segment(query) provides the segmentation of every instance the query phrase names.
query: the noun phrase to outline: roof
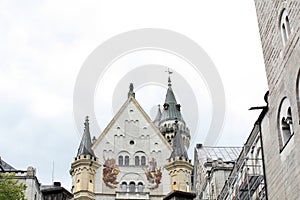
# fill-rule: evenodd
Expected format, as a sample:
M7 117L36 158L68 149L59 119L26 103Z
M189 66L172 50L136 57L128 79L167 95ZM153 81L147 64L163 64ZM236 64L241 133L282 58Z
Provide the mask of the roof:
M196 148L197 155L199 160L201 160L202 163L206 163L208 159L215 160L217 160L221 158L224 162L227 162L236 161L242 149L241 147L224 147L206 146L203 146Z
M44 195L49 195L53 194L62 193L66 194L69 197L67 198L72 198L73 196L73 194L71 193L63 187L62 187L59 182L58 185L55 181L54 185L42 185L41 187L41 191L43 194Z
M164 197L163 200L170 200L175 198L175 199L179 198L177 199L184 199L188 200L189 199L193 200L196 196L196 194L194 193L181 191L177 190L173 190Z
M155 123L157 126L157 123L159 123L161 119L162 113L161 112L160 105L158 105L157 115L156 116L154 121L152 122Z
M180 105L178 104L177 103L174 93L172 89L172 86L171 81L169 76L168 83L168 89L166 95L165 102L163 106L164 107L161 118L161 121L171 120L175 120L176 119L180 121L184 121L181 114L180 109Z
M173 141L173 146L172 144L173 150L170 157L171 158L181 157L188 158L187 152L185 147L183 143L182 137L179 130L178 129L178 121L175 121L176 125L175 123L175 129L174 133L175 135Z
M89 121L87 116L84 124L85 126L84 131L80 145L78 149L78 151L77 156L84 155L88 155L95 156L93 150L91 148L92 144L91 139L89 128Z
M0 158L0 166L1 170L4 169L4 171L17 171L17 169L16 169L10 165Z

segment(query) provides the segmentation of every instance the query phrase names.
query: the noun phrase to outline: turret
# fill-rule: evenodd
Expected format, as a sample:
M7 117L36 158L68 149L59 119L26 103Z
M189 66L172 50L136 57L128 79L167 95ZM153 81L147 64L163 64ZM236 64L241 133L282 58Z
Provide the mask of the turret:
M171 190L174 191L176 190L186 192L190 192L191 190L191 176L193 168L193 165L191 164L191 160L189 160L188 155L181 136L180 131L178 127L178 122L179 121L175 120L174 129L174 134L175 134L172 147L173 147L173 150L168 160L168 162L165 167L168 171L171 179Z
M94 186L96 170L100 167L100 165L92 149L91 148L92 144L91 139L89 128L89 121L87 116L84 124L85 126L84 131L80 145L78 149L77 155L74 159L73 163L71 165L70 173L72 177L72 191L74 195L74 200L95 200L94 190Z
M157 124L160 131L169 143L172 144L172 141L174 137L174 129L173 125L176 119L178 122L178 129L182 137L185 148L188 149L190 144L190 131L185 122L181 113L181 105L177 103L172 87L172 84L170 76L172 73L169 69L168 71L169 75L168 80L168 87L164 104L163 105L163 109L160 115L160 119L158 123L157 121L157 117L153 123ZM160 110L159 110L157 115L159 115Z

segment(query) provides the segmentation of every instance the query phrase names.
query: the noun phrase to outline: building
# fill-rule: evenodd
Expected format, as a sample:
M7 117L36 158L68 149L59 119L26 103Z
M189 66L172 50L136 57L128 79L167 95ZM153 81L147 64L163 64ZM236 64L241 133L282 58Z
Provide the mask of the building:
M62 187L60 182L54 182L53 185L42 185L41 187L41 191L43 195L43 199L46 200L71 200L73 197L73 195L67 190L63 187Z
M0 159L0 167L1 171L0 173L15 173L15 177L13 178L17 179L19 183L24 183L27 187L24 193L25 194L25 198L29 200L42 200L42 194L40 189L41 187L41 185L36 176L36 169L32 167L28 167L27 170L18 170L13 167L9 164L5 162L6 161Z
M194 188L196 195L196 199L211 200L215 200L220 193L233 168L236 161L241 151L241 147L226 147L204 146L198 143L194 151L194 180Z
M55 182L54 185L41 185L36 175L36 169L32 167L28 167L27 170L18 170L13 167L9 164L0 158L0 174L3 173L15 173L14 179L18 180L18 183L22 183L26 185L26 189L24 193L26 200L69 200L73 198L73 195L67 190L61 186L60 182Z
M255 3L263 53L269 90L268 104L269 108L266 114L266 123L268 127L265 131L262 131L262 139L263 143L266 177L267 191L269 199L298 199L300 195L300 171L299 167L300 161L300 137L299 133L300 129L299 123L300 119L300 91L299 93L300 85L299 73L300 65L300 45L299 40L300 28L299 24L300 10L300 2L297 0L255 0Z
M263 200L267 199L267 192L265 174L264 153L263 155L262 131L268 130L268 123L265 117L268 107L260 107L263 109L250 134L238 158L221 191L218 196L217 200L235 200L252 199Z
M104 200L114 199L118 200L125 199L161 200L169 193L173 190L178 190L183 192L187 192L191 191L191 176L193 167L187 155L186 151L189 147L190 133L181 113L181 106L177 102L173 91L170 76L168 82L168 87L162 112L159 106L156 118L152 121L136 100L133 88L133 84L130 84L128 98L120 109L108 125L96 140L92 144L89 128L89 120L86 118L83 136L76 156L71 166L70 173L72 177L72 190L75 200L80 199L89 199Z

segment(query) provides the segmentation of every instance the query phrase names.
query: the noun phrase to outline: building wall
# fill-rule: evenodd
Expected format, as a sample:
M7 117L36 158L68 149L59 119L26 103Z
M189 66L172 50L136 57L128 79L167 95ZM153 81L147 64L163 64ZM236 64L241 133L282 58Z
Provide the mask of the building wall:
M115 199L115 192L123 192L121 184L126 181L128 187L131 181L137 185L142 182L144 188L142 192L149 192L151 199L162 199L163 196L170 192L170 178L168 172L164 167L171 153L171 148L156 127L151 123L149 121L138 105L131 100L127 106L113 119L113 123L109 125L105 132L105 136L100 136L98 140L93 147L94 152L99 159L99 163L101 164L96 173L95 188L96 199ZM115 159L115 168L118 168L119 172L116 180L118 183L114 185L107 185L103 180L103 172L104 164L107 159ZM161 170L161 183L156 187L155 181L151 183L151 181L147 180L146 171L151 171L151 167L156 168L152 170ZM145 156L146 160L146 164L143 166L135 166L135 156ZM124 164L120 165L118 159L120 155L124 156L123 159ZM125 156L129 156L129 165L125 165ZM154 160L154 167L151 163ZM138 191L138 186L135 190ZM127 193L129 189L127 186Z
M37 179L35 172L35 169L31 167L28 167L27 171L21 172L21 171L16 173L15 178L16 179L20 182L18 183L24 183L27 187L25 191L25 198L29 200L42 200L42 194L40 188L40 184Z
M299 75L300 61L300 49L299 38L300 28L299 24L300 12L300 2L296 0L290 0L286 1L278 0L255 0L258 22L261 38L267 76L270 94L269 95L269 111L267 115L269 122L269 129L263 132L263 138L266 169L266 174L269 199L297 199L300 194L300 188L299 184L300 176L299 165L300 143L299 130L300 132L299 121L299 88L297 83ZM291 136L287 142L283 141L281 112L284 112L281 105L285 98L288 99L292 117L292 127ZM287 12L290 29L290 34L285 42L283 41L281 23L281 15L284 8Z

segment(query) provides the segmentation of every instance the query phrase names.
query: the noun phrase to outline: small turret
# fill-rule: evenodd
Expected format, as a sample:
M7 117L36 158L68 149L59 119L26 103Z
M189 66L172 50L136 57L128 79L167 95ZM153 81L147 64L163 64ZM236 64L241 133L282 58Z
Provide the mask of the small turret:
M158 125L161 120L162 113L161 112L160 105L158 105L157 115L156 116L154 121L153 122L158 128Z
M191 160L189 160L186 150L183 143L182 138L178 129L178 122L176 119L175 123L174 134L175 134L172 147L173 147L173 150L168 160L168 162L165 167L168 171L171 178L171 190L174 191L176 190L186 192L190 192L191 190L191 176L193 168L193 165L191 164Z
M168 87L163 108L159 122L157 122L155 118L155 124L158 124L158 127L160 131L169 143L172 144L172 141L174 137L174 130L173 125L176 119L178 122L178 129L183 139L183 143L186 149L188 149L190 144L190 131L185 122L181 113L181 105L177 103L172 87L171 77L169 76L174 72L171 72L168 68Z
M85 126L84 131L80 145L78 149L77 155L71 165L70 173L72 177L72 191L74 195L74 200L95 200L94 187L95 177L96 171L100 166L96 157L91 147L92 146L90 133L89 128L89 121L87 116L84 124Z

